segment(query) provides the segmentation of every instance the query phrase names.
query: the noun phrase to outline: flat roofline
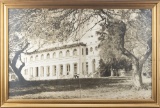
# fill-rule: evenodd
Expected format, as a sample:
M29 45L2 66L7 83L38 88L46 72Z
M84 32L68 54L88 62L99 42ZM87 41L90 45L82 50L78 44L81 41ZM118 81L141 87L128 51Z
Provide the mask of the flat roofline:
M36 50L32 52L24 53L28 55L40 53L51 51L61 50L62 49L71 48L79 46L85 46L87 45L81 42L79 43L77 43L68 45L64 45L60 47L49 48L47 49L36 51Z

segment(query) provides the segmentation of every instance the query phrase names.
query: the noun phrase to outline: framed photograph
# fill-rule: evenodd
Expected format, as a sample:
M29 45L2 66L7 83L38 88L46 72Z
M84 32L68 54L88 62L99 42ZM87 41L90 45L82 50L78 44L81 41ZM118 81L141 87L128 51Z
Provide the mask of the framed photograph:
M77 0L1 0L1 32L0 39L0 68L1 82L0 84L1 90L0 94L1 98L1 102L0 107L5 108L20 107L18 108L51 107L102 107L139 108L141 107L160 108L160 52L159 48L160 42L160 33L158 32L160 29L160 0Z

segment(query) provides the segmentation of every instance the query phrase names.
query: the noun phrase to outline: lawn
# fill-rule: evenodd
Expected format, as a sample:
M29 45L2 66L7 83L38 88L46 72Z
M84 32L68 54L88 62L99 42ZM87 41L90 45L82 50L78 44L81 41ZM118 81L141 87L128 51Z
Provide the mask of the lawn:
M131 78L123 77L120 78L116 77L109 77L107 78L97 78L77 79L63 79L44 81L29 81L24 84L20 84L17 82L10 82L9 85L9 98L20 99L150 99L151 97L151 84L147 83L146 82L147 88L145 89L137 90L133 89L132 84Z

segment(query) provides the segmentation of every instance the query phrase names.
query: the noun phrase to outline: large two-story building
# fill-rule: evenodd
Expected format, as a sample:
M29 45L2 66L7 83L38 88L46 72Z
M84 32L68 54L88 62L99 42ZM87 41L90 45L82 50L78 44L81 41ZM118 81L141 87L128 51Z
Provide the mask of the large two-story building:
M91 38L91 41L81 42L76 42L69 44L58 46L52 48L44 49L39 51L35 51L30 53L26 53L23 59L25 63L25 66L22 71L22 74L26 80L45 80L56 79L73 78L77 77L82 78L94 77L93 76L97 71L99 67L99 63L100 57L99 58L98 40L94 41L93 36L88 37Z

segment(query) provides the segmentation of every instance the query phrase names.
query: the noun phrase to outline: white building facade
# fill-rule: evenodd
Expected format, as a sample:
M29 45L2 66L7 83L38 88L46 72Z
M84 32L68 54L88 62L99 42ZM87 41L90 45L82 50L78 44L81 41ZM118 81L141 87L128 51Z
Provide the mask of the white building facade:
M95 73L98 71L99 65L99 60L100 60L98 47L98 43L96 43L97 41L95 43L89 42L91 43L85 43L81 42L67 45L65 45L58 47L51 48L35 52L25 54L24 58L23 59L25 63L25 66L22 71L22 74L26 80L47 80L58 79L77 78L75 77L84 78L89 78L93 77L94 73Z

